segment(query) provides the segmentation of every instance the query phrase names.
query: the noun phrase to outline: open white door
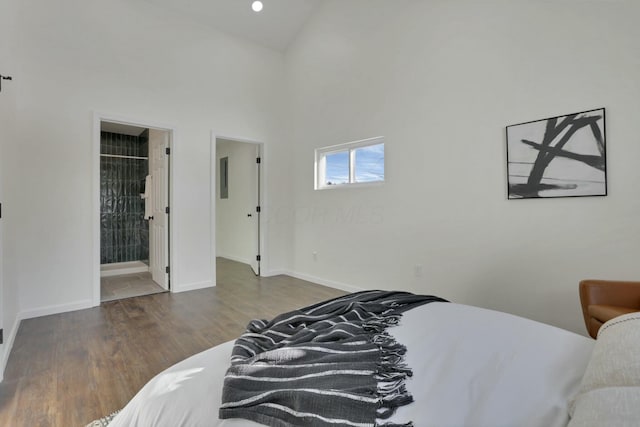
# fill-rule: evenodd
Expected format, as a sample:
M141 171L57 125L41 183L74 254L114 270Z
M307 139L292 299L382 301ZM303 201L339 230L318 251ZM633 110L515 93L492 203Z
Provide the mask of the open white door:
M149 128L149 173L151 177L152 190L151 194L152 200L152 218L149 222L149 247L150 269L153 281L165 289L169 289L168 275L169 271L168 212L168 160L169 132Z
M251 266L255 274L259 276L260 274L261 255L260 246L260 212L261 208L260 195L260 171L261 165L260 146L256 144L256 162L255 167L251 168L252 172L251 181L255 184L251 186L252 191L250 193L250 204L252 211L248 216L249 221L249 225L252 229L254 238L251 239L255 248L253 252L256 256L252 258Z

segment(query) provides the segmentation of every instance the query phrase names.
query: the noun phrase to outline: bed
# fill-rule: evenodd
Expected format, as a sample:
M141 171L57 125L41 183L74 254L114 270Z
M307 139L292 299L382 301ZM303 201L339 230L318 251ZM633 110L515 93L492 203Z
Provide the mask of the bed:
M407 391L413 396L414 402L400 407L385 423L404 425L448 427L467 426L488 427L567 426L572 415L571 427L638 425L640 402L638 388L640 372L640 358L635 357L640 350L640 314L629 315L631 320L602 328L602 333L611 335L615 338L596 341L564 330L505 313L448 302L433 302L404 312L398 325L388 328L389 334L406 346L405 360L414 375L406 381ZM234 342L228 342L195 355L169 368L149 381L139 392L109 423L109 427L184 427L191 426L250 427L262 425L245 419L219 419L223 380L229 366ZM599 365L615 357L618 347L629 346L625 337L635 337L635 348L624 350L617 371L623 382L609 398L603 397L600 389L610 387L606 378L616 376L591 367L593 357L599 360ZM615 407L620 420L616 423L595 424L594 402L608 402L609 407ZM585 385L585 372L597 378ZM601 344L604 348L594 351L594 347Z

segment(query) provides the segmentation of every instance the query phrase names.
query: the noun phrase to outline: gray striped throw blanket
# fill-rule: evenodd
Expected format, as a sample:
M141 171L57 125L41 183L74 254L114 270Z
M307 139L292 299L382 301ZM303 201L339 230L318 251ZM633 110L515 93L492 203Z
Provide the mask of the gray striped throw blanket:
M405 387L405 379L411 375L411 370L404 362L405 347L388 334L387 328L398 323L403 312L426 303L445 300L431 296L422 296L404 292L391 292L375 290L350 294L281 315L270 321L254 320L249 323L247 330L234 344L230 367L225 375L220 418L243 418L274 427L305 426L395 427L412 426L411 422L404 424L384 423L398 407L413 402Z

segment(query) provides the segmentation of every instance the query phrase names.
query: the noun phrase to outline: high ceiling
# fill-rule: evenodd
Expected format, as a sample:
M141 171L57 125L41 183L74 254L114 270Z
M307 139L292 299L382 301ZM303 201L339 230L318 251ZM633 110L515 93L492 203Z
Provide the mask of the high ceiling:
M175 13L181 14L202 24L211 26L235 36L246 39L267 47L281 51L285 50L309 18L315 9L323 0L262 0L264 7L262 11L258 13L252 11L251 6L252 0L145 0L150 3L169 8Z

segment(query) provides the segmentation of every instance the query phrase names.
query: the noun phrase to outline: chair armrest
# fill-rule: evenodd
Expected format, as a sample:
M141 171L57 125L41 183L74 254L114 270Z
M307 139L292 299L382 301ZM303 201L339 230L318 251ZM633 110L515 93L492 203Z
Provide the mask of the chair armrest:
M616 312L620 314L624 314L635 311L640 311L640 282L630 281L590 280L584 280L580 282L579 289L581 303L585 324L590 335L595 338L598 330L602 323L615 316Z
M604 323L614 318L622 315L640 311L635 308L630 308L617 306L605 305L589 305L587 309L590 316L602 323Z

